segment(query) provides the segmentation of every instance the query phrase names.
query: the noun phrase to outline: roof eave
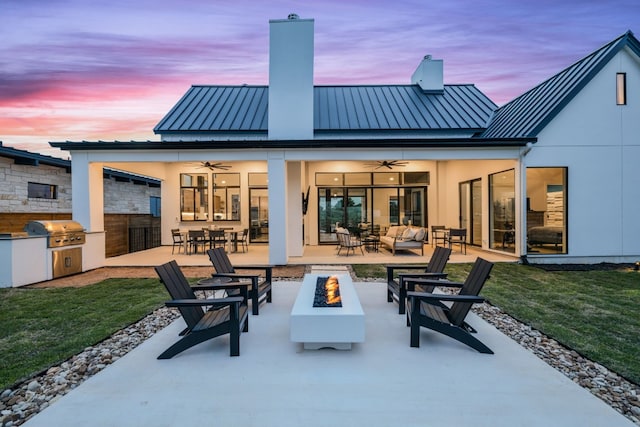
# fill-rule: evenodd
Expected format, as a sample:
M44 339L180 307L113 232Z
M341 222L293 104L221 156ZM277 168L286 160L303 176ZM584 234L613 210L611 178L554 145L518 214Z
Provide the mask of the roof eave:
M208 141L110 141L50 142L50 146L69 151L104 151L127 150L217 150L240 149L314 149L357 148L493 148L522 147L529 143L537 143L537 138L528 138L441 138L419 139L414 138L406 139L323 139L301 140L244 140Z

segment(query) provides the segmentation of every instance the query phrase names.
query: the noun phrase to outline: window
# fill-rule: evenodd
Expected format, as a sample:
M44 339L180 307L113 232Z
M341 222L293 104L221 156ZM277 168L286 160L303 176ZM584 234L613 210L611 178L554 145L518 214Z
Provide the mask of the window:
M339 186L344 186L351 187L358 186L362 187L375 186L403 186L429 185L430 181L430 173L426 172L365 172L343 173L316 173L316 186L320 187Z
M515 171L513 169L489 175L490 218L490 240L489 244L490 248L502 250L508 252L515 252L515 245L510 244L514 235L515 225Z
M626 73L616 73L616 101L617 105L626 105L627 101L626 100Z
M213 220L225 220L240 221L240 173L213 173Z
M208 174L180 174L181 190L181 221L206 221L209 215L208 202Z
M28 198L54 199L57 199L57 185L44 184L28 182Z
M268 184L268 174L266 173L249 173L248 176L248 183L249 187L264 187L266 188Z
M526 169L527 189L527 215L527 254L546 253L567 253L567 168L561 167L544 168L540 167L531 167Z
M150 215L153 217L160 217L161 215L161 198L157 196L151 196L150 199Z

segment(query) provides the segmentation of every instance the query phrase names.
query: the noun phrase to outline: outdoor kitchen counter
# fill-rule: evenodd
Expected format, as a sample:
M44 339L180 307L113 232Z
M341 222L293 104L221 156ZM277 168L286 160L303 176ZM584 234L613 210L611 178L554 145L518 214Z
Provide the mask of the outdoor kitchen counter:
M46 236L12 236L8 233L3 233L0 237L0 275L0 287L10 287L21 286L48 280L48 274L50 259L47 261L46 250Z
M53 279L52 264L52 252L56 249L47 247L48 236L32 235L25 235L25 233L0 233L0 284L0 288L24 286ZM73 245L68 248L77 248L82 247L83 256L82 265L82 272L105 266L105 260L104 250L105 244L105 232L86 232L86 244L81 246Z

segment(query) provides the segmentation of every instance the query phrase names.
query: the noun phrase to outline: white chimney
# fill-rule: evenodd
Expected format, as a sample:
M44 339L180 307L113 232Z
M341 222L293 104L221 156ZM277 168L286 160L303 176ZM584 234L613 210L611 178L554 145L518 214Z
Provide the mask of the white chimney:
M443 76L443 60L436 60L432 59L431 55L426 55L412 76L411 81L412 84L418 84L424 92L431 93L443 93L444 89Z
M314 19L300 19L296 14L290 14L288 19L270 21L269 87L268 139L313 139L314 133L314 101L313 74L314 52Z

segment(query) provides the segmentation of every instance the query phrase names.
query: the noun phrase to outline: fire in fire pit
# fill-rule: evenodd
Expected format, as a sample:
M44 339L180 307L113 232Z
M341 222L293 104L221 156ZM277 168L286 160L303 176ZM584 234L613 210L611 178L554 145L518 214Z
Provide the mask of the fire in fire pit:
M317 279L313 307L342 307L341 297L340 296L338 278L334 275L329 277L318 277Z

